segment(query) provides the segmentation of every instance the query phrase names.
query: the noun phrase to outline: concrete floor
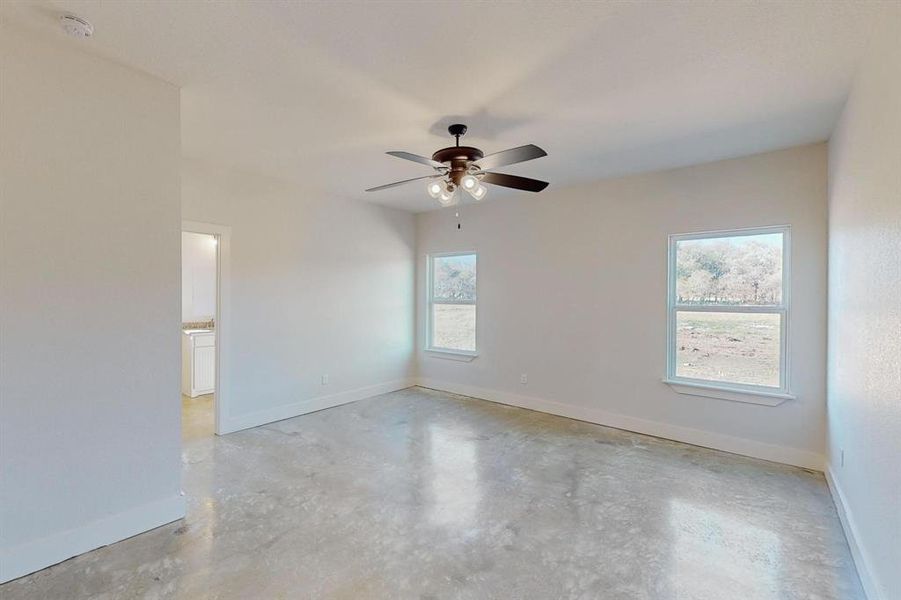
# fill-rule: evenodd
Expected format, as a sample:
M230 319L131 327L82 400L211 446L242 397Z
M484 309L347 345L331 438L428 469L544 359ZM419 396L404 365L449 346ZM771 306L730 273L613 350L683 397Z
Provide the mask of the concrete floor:
M186 442L183 456L188 518L76 558L0 587L1 598L388 598L831 599L864 598L822 474L414 387L403 391L221 437L199 437Z

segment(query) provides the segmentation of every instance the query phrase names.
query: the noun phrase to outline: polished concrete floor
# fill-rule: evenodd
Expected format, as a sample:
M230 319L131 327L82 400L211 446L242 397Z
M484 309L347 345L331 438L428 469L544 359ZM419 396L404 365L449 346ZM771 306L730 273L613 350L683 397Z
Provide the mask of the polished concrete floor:
M73 559L1 587L0 598L392 598L815 599L864 598L822 474L414 387L403 391L221 437L198 437L186 442L183 455L188 518Z

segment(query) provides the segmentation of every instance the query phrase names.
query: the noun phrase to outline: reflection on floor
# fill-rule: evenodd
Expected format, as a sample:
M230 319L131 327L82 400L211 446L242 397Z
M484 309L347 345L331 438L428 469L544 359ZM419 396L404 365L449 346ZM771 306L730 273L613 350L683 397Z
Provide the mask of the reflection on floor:
M182 399L182 436L184 443L201 438L206 438L214 435L213 393L192 398L183 394Z
M765 599L801 598L856 599L863 595L822 474L419 388L410 389L221 437L205 436L186 442L183 457L188 518L76 558L0 588L4 600L23 598L482 598Z

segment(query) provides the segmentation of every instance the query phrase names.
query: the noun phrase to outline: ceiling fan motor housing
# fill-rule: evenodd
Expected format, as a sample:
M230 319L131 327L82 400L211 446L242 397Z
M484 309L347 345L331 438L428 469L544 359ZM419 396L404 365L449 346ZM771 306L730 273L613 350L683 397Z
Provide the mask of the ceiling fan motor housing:
M432 156L432 160L450 165L450 170L448 175L455 184L459 185L461 179L468 171L469 164L484 157L483 152L477 148L464 146L456 146L441 149L435 152Z

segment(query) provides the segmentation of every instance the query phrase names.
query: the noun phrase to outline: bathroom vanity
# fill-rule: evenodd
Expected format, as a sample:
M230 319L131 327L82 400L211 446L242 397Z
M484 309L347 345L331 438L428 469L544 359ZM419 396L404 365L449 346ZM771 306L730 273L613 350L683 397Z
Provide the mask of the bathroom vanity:
M182 333L182 394L192 397L215 392L215 373L216 363L215 340L215 331L211 329L184 329Z

